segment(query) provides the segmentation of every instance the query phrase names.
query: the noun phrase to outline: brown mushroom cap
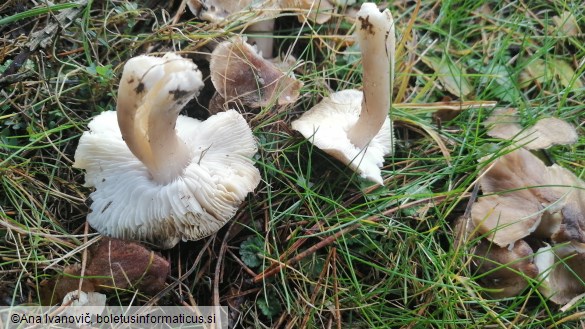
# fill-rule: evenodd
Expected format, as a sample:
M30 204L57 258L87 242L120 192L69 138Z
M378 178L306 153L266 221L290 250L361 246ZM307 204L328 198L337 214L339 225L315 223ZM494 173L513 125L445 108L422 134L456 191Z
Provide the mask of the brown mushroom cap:
M533 252L530 246L523 240L516 241L512 249L507 248L503 248L491 243L484 239L475 248L473 252L474 256L473 261L474 266L479 274L483 274L479 280L483 287L487 288L489 295L495 298L502 298L516 296L528 286L527 278L535 278L538 274L538 269L533 261Z
M547 170L543 162L524 149L518 149L503 156L494 161L483 174L480 181L480 185L484 194L499 193L482 197L473 205L471 214L474 224L482 234L488 234L487 238L501 247L505 247L535 231L541 220L541 205L534 191L535 187L546 185L543 173Z
M493 137L517 141L517 143L528 149L545 149L555 145L561 145L572 144L576 142L578 137L575 128L564 121L557 118L545 118L538 121L533 126L523 129L519 122L517 110L513 108L501 108L493 111L491 116L483 123L489 127L488 134Z
M212 53L210 63L211 79L218 93L228 102L239 102L252 108L267 106L274 103L280 105L296 102L300 94L301 82L283 73L276 65L260 56L253 47L248 44L240 36L233 39L219 44Z
M557 165L547 167L541 160L525 149L518 149L495 160L483 174L480 180L480 184L484 194L497 193L479 198L478 202L472 208L472 219L481 234L487 234L487 238L500 246L504 247L534 232L536 236L562 241L577 240L585 243L585 221L583 208L585 203L585 183L579 179L568 170Z

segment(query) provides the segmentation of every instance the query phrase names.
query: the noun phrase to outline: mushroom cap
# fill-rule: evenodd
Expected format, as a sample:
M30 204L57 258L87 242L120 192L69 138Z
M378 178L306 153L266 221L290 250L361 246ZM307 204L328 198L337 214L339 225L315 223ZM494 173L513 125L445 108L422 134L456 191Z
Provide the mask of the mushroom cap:
M317 1L313 0L280 0L280 5L283 10L289 10L294 11L297 15L298 21L302 23L306 22L308 20L318 24L322 24L330 20L334 11L334 5L328 0L321 0Z
M218 230L233 216L246 195L259 184L260 175L251 158L257 151L255 140L245 119L236 111L230 110L211 117L204 122L180 115L176 122L176 133L191 150L191 161L180 177L165 185L157 184L152 178L144 164L134 156L122 138L117 122L116 112L106 111L95 117L89 124L89 131L84 133L80 140L75 156L75 166L86 170L86 186L96 187L90 196L93 202L87 218L91 226L104 235L134 240L143 240L163 248L171 248L180 240L196 240L212 234Z
M210 73L213 84L217 91L227 102L238 101L247 106L257 108L275 103L282 105L295 102L299 96L302 83L294 78L284 74L281 69L271 62L263 58L256 51L254 47L248 44L240 37L236 37L232 40L223 42L216 47L212 53L210 63Z
M509 153L497 159L486 171L480 179L481 188L484 194L494 194L481 197L472 207L471 215L474 224L482 234L487 234L488 239L502 247L512 244L516 241L533 233L541 237L550 238L557 242L575 240L585 243L585 205L585 184L569 171L557 165L547 167L542 161L527 150L520 148Z
M213 23L218 23L227 22L231 15L246 12L253 15L254 18L273 18L279 13L279 3L275 0L193 0L187 0L187 4L191 12L202 20L203 20Z
M218 0L188 0L187 4L192 13L203 20L214 23L218 23L226 19L227 17L244 9L252 4L254 0L230 0L226 1Z
M519 121L517 110L514 108L501 108L493 111L491 115L483 124L489 127L488 136L515 141L528 149L545 149L555 145L563 145L572 144L576 142L578 138L577 132L573 126L562 120L557 118L544 118L538 121L532 126L523 129Z
M385 155L391 153L393 144L392 137L392 127L388 117L379 132L363 150L352 144L348 137L348 130L355 125L361 113L363 95L361 91L351 89L336 92L325 98L311 109L306 112L298 119L292 122L292 128L298 131L316 146L348 166L363 177L379 184L383 184L380 168L383 164Z
M526 150L518 149L500 157L491 164L480 179L480 186L484 194L499 193L482 197L473 205L471 214L474 224L482 234L489 233L487 238L501 247L504 247L534 232L540 223L541 219L541 205L532 188L538 186L546 185L543 174L546 170L544 163Z
M523 240L517 241L511 249L507 248L503 248L482 239L473 252L474 256L473 264L477 269L477 274L483 275L479 280L484 287L489 289L488 294L495 298L502 298L516 296L528 286L527 278L535 278L538 274L538 269L533 260L533 252L530 246Z

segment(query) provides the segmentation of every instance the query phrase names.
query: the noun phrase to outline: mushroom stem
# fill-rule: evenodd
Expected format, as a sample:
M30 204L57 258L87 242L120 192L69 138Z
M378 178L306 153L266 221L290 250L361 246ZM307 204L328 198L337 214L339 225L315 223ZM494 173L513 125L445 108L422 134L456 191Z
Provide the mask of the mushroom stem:
M169 183L181 174L186 166L190 163L191 157L189 150L184 142L177 135L175 129L176 121L181 109L174 100L181 93L187 93L178 88L175 90L169 90L165 87L171 81L168 78L158 81L149 95L147 102L143 105L145 114L147 114L146 122L147 132L147 143L150 151L148 157L142 160L152 175L154 180L162 184ZM144 126L136 128L140 131Z
M274 45L273 30L274 32L275 19L272 18L255 23L250 25L245 31L248 35L248 43L256 46L257 50L261 53L263 58L267 58L268 59L272 58Z
M125 66L119 90L117 107L119 127L123 138L131 152L146 166L154 181L161 184L168 184L181 174L191 160L191 154L186 144L177 135L175 129L176 121L182 107L190 99L195 96L202 86L201 75L196 66L190 61L173 54L168 54L162 58L142 56L131 60Z
M394 70L395 37L394 23L389 9L380 12L374 3L363 3L357 15L358 24L357 31L357 38L361 49L363 72L363 96L361 114L355 125L349 129L348 136L352 143L359 148L365 147L377 134L388 116L388 111L391 106L391 95Z

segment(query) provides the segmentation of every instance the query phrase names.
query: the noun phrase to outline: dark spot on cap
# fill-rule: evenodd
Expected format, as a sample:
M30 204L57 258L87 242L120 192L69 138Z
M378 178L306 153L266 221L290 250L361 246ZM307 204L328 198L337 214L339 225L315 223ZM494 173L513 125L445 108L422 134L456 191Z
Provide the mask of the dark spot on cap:
M135 92L138 94L142 93L143 91L144 93L145 86L143 82L140 82L135 89Z
M369 21L369 15L364 18L365 17L358 17L359 20L361 24L361 30L365 30L369 33L374 35L373 26Z
M188 92L184 90L177 88L178 89L169 91L169 94L173 95L173 100L175 100L175 101L184 97L188 95Z
M128 84L132 84L134 82L134 78L129 78L127 82Z

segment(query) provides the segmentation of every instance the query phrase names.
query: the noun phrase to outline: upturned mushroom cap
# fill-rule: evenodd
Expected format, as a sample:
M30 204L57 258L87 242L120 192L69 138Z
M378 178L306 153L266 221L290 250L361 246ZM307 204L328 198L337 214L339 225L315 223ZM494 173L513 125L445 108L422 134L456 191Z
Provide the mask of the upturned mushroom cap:
M87 218L91 226L104 235L126 239L146 241L163 248L170 248L180 240L196 240L214 233L232 217L247 194L259 184L260 176L251 159L256 152L256 143L248 124L238 112L231 110L211 117L204 122L178 115L183 105L198 92L200 85L192 83L200 74L192 62L172 54L161 58L141 56L127 63L121 80L117 113L112 111L103 112L88 123L89 130L82 135L75 156L74 167L86 170L86 186L96 187L90 196L92 200L91 211Z
M305 113L298 119L292 122L292 128L298 131L313 144L344 163L364 177L379 184L383 184L380 168L383 164L385 155L393 152L392 124L388 116L391 104L391 96L394 61L394 23L389 10L379 11L374 3L363 3L358 14L357 36L362 51L363 73L363 92L355 90L346 90L334 93Z
M480 276L479 280L483 287L488 289L488 294L495 298L502 298L516 296L525 289L528 285L527 279L534 278L538 275L538 269L534 262L532 249L525 241L521 240L517 241L512 249L506 248L502 248L483 239L475 248L473 262L476 269L476 274Z
M210 67L211 80L218 93L223 97L226 102L239 102L247 106L255 108L275 104L282 105L295 102L299 96L302 83L294 78L283 73L276 65L260 56L253 47L248 44L240 37L236 37L231 40L223 42L216 47L211 56Z
M380 168L384 161L384 156L392 152L392 127L390 119L387 117L382 127L366 148L359 148L352 143L348 136L349 129L355 125L361 113L363 95L361 91L349 89L336 92L325 98L310 110L304 113L302 117L292 122L292 128L300 133L317 147L347 165L362 177L383 185Z
M572 299L585 292L585 247L584 243L572 242L570 243L557 246L547 246L539 249L535 255L535 263L538 268L540 273L539 277L542 281L538 288L541 293L555 303L562 305L571 301Z

